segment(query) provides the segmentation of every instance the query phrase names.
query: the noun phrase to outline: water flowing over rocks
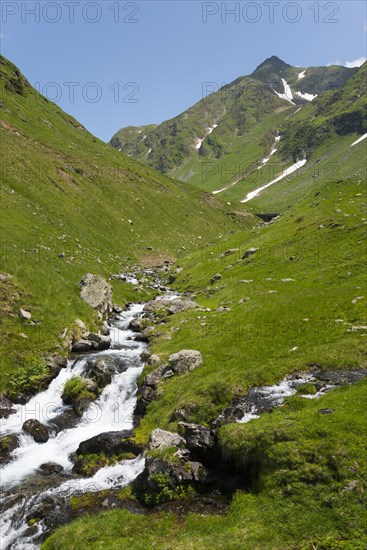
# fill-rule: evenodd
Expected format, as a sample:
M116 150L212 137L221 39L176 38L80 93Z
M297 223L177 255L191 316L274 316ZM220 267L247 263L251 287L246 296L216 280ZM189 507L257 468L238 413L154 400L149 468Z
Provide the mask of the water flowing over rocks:
M306 399L313 399L318 398L325 394L326 392L343 385L356 383L367 376L367 369L349 370L334 370L326 371L314 369L311 373L298 373L287 377L282 381L272 386L253 387L249 389L246 396L234 398L231 404L223 410L221 414L213 423L214 428L222 425L234 422L246 423L257 418L262 414L271 412L276 407L280 406L284 402L285 398L297 394Z
M30 419L25 421L22 427L25 432L33 437L34 441L38 443L46 443L49 438L49 432L46 426L42 425L38 420L34 419Z

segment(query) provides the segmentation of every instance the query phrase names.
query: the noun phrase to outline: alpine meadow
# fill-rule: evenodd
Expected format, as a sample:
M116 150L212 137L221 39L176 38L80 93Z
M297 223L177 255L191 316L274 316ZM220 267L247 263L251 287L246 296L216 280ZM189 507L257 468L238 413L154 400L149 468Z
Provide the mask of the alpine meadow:
M107 2L3 2L0 67L1 227L0 305L1 314L0 407L0 547L6 550L149 550L362 550L366 548L367 442L367 280L367 190L367 63L364 55L366 6L359 1L270 3L259 2ZM123 100L114 92L123 75ZM91 89L104 91L97 100L85 93ZM44 90L66 90L70 92L50 97Z

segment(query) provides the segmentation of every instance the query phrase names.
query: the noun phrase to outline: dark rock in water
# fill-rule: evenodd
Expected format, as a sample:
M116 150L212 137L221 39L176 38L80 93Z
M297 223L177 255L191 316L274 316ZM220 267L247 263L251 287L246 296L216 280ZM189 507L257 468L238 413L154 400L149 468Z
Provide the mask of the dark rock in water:
M47 442L49 438L49 434L48 429L37 420L35 419L29 419L23 423L22 427L24 431L32 436L34 440L38 443L43 443Z
M76 451L77 455L92 453L97 453L104 452L107 456L110 455L124 452L131 453L137 456L142 452L142 447L133 442L131 438L134 436L133 431L127 430L122 431L102 433L81 443Z
M66 411L55 418L51 422L52 426L55 427L56 431L58 432L75 427L80 420L79 416L75 412L73 409Z
M19 441L18 437L14 434L9 434L1 437L0 440L0 463L6 463L11 459L10 455L12 451L19 447Z
M131 320L129 325L129 329L135 332L142 332L144 328L144 324L143 319L139 318L135 318Z
M104 350L109 349L111 345L111 337L100 334L94 333L90 333L89 332L87 340L91 342L91 346L93 350L101 351Z
M195 459L205 463L205 464L216 463L220 457L220 453L217 444L215 432L209 428L196 424L181 422L179 424L179 430L183 435L186 444L186 448L190 451L191 456Z
M62 465L52 462L43 463L40 467L41 472L39 472L43 475L50 475L57 474L61 473L64 469Z
M90 379L94 380L99 387L102 388L111 383L112 377L114 375L126 371L130 365L126 361L122 361L117 355L103 355L102 356L88 360L86 366L85 373Z
M12 403L9 399L4 396L0 396L0 418L6 418L11 414L12 414L17 411L16 410L14 403Z
M327 371L319 370L314 373L313 374L316 379L326 383L331 384L336 386L355 383L364 378L367 377L367 369L360 369L356 370L333 370Z
M81 340L74 342L72 345L71 351L75 353L81 353L90 351L92 348L92 343L88 340Z

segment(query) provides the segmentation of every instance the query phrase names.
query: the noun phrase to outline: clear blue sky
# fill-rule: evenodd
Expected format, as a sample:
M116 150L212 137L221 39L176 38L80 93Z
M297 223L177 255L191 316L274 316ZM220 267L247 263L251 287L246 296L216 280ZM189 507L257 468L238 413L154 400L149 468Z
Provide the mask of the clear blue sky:
M17 65L33 85L39 82L40 89L51 99L56 98L58 105L74 116L96 135L106 141L122 126L161 122L178 114L201 98L203 82L227 83L242 75L251 73L265 58L274 55L295 66L311 66L351 62L366 55L366 3L361 0L334 1L265 1L219 2L151 0L133 2L114 0L91 2L86 0L28 1L10 1L2 0L1 37L2 53ZM237 13L229 14L235 8Z

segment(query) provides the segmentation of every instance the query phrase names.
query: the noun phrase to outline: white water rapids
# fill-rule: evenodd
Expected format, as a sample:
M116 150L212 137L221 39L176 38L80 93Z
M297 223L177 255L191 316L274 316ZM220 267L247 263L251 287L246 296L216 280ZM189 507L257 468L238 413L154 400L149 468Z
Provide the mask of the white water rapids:
M42 521L37 524L36 533L27 534L28 526L26 516L47 497L62 496L66 497L74 494L122 487L134 480L144 467L144 459L140 457L100 469L92 478L71 478L72 463L69 458L70 454L75 452L81 442L101 433L133 429L133 414L136 401L137 379L144 368L139 357L146 344L134 340L134 334L128 327L131 319L142 314L144 305L136 304L127 311L122 313L111 328L112 349L88 355L74 361L69 361L67 367L63 368L47 389L34 397L25 405L17 406L17 411L6 419L1 419L2 434L15 434L19 437L20 446L12 452L12 460L0 468L1 492L1 505L6 510L2 513L0 549L24 549L31 550L39 547L39 536L46 529ZM49 440L45 443L36 443L32 437L22 432L22 426L25 420L35 418L47 426L57 416L71 408L62 404L61 395L66 381L76 375L82 375L87 359L108 354L116 354L131 366L124 372L113 375L111 384L104 388L99 398L89 406L75 426L56 433L51 431ZM9 507L9 500L19 493L19 489L30 475L32 481L40 466L47 462L54 462L63 466L67 480L57 487L37 492L31 496L18 500L15 505Z

